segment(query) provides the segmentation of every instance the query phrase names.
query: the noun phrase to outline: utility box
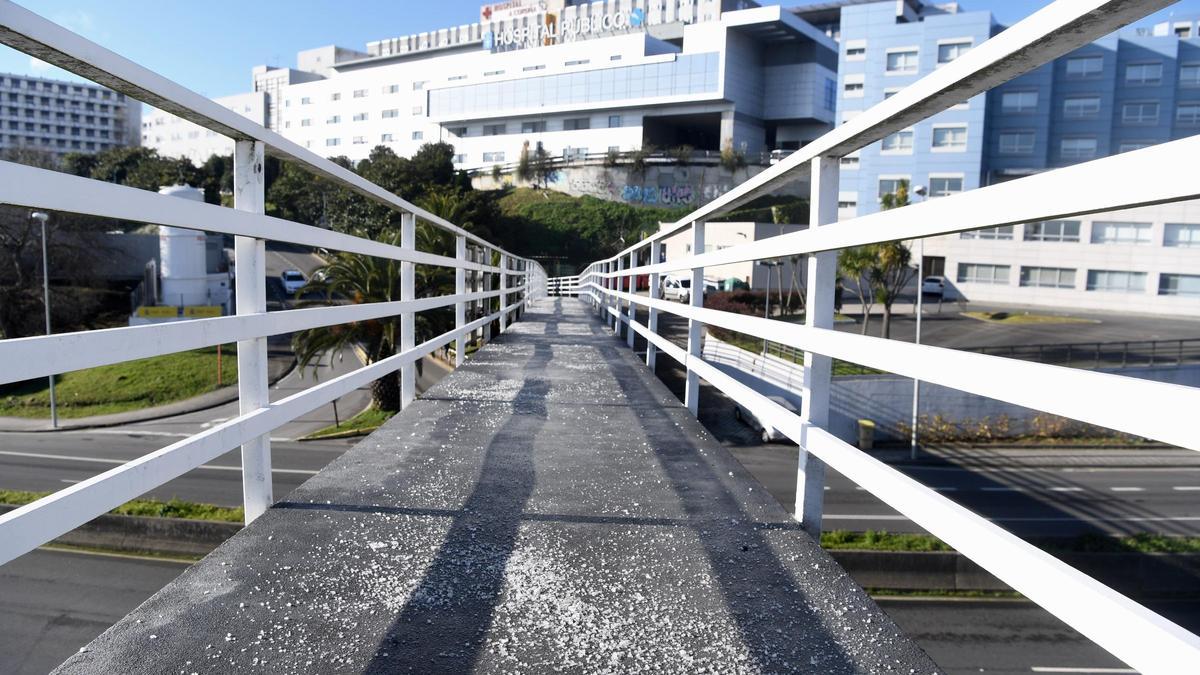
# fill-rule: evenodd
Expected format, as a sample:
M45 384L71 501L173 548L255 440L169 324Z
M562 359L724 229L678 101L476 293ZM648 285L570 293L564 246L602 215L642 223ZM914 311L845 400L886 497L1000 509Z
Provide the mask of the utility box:
M862 450L869 450L873 449L873 445L875 433L875 422L865 419L860 419L858 422L858 447Z

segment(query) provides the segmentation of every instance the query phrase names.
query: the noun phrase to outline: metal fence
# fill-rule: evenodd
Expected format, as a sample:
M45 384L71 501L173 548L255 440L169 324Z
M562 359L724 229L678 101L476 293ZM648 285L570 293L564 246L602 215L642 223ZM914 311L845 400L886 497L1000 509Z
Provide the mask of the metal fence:
M0 0L0 42L235 140L233 209L7 162L0 162L0 203L12 205L235 235L236 316L61 334L0 341L0 384L237 341L240 416L0 516L0 563L6 562L241 445L246 521L256 519L272 502L270 431L391 372L399 370L403 406L415 398L415 361L451 342L461 343L475 332L490 340L494 322L502 333L530 299L545 293L545 275L539 263L513 255L226 108L6 0ZM265 240L272 240L399 261L400 300L266 312ZM312 328L400 316L398 353L275 402L268 401L266 337ZM401 214L400 246L392 245L264 215L264 155L268 152ZM415 298L417 264L455 270L453 294ZM415 345L415 316L417 312L454 307L455 328ZM456 242L453 256L417 249L417 220L443 231ZM461 364L467 350L455 349L455 365Z
M686 366L685 404L696 414L701 377L800 445L796 516L814 536L821 530L824 466L828 464L1134 668L1146 673L1179 673L1200 664L1200 638L828 433L832 359L839 359L1192 449L1200 449L1192 418L1200 406L1200 389L833 331L835 270L838 249L873 243L915 239L983 228L1194 199L1200 196L1200 182L1190 170L1200 149L1200 137L1192 137L838 223L839 158L1086 44L1171 3L1166 0L1058 0L865 111L717 199L613 257L594 262L582 273L582 294L633 346L635 334L647 340L646 362L653 367L659 351ZM661 275L689 270L693 289L702 285L705 267L793 255L809 255L806 324L800 325L703 308L699 293L685 306L659 298ZM732 378L701 357L701 328L715 326L805 350L806 379L801 412L796 415ZM664 238L687 232L693 251L705 251L705 223L802 177L811 183L811 226L808 230L660 263ZM688 319L688 341L685 349L658 335L657 323L662 312ZM650 275L648 294L629 290L629 280L639 275Z
M1022 360L1084 368L1117 368L1147 366L1177 366L1191 364L1200 364L1200 337L1187 339L1089 342L1080 343L988 346L964 348L964 350L985 354L999 355Z

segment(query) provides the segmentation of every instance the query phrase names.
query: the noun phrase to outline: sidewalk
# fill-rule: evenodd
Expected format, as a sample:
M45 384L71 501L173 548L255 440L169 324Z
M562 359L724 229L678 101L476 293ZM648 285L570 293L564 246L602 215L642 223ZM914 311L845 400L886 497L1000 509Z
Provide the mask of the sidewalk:
M1190 467L1200 467L1200 452L1184 449L1157 446L1095 447L1079 446L1075 447L1051 446L1046 447L960 444L944 444L921 448L916 462L910 460L909 448L870 451L871 455L889 464L898 465L923 466L952 465L967 468L1043 468L1048 467L1081 468Z
M205 410L238 400L238 387L233 385L191 398L159 406L112 414L66 419L60 417L57 429L51 429L49 419L40 418L0 417L0 432L46 432L109 427L160 419ZM268 353L268 383L273 385L291 373L296 362L292 351L270 346Z

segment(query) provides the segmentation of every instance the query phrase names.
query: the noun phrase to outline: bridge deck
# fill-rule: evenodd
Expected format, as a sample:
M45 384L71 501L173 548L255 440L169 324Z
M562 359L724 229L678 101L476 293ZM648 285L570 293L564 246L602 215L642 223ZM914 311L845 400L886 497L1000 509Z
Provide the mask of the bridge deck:
M60 672L555 672L933 672L938 669L792 520L641 363L574 299L542 300L541 307L400 414L65 663Z

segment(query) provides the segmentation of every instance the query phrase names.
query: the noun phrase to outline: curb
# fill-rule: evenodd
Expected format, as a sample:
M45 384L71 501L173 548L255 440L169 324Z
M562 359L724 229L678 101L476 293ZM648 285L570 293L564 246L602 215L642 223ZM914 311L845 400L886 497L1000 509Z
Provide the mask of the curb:
M127 552L148 552L172 555L204 556L235 534L244 526L240 523L170 518L105 514L53 540L54 543ZM0 505L0 515L20 507L12 505Z

